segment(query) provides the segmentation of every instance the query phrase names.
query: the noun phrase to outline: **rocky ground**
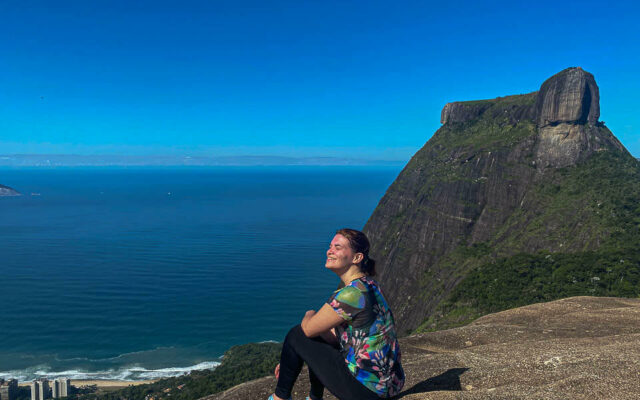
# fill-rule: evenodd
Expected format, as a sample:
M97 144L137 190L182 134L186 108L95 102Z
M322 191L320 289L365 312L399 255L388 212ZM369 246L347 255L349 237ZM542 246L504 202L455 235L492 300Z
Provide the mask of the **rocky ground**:
M405 400L436 399L640 399L640 299L630 299L595 297L575 297L556 301L531 305L485 316L464 327L406 337L400 341L407 378L404 391L397 397ZM234 387L224 392L205 397L206 400L230 400L267 399L275 385L274 377L266 377ZM305 399L308 381L304 371L295 387L294 400ZM335 399L332 395L324 398Z

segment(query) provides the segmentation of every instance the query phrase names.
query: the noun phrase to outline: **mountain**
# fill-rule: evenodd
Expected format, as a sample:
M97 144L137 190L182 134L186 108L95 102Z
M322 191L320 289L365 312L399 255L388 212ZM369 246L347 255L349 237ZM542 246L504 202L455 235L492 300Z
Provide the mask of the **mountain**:
M21 194L19 192L12 188L4 185L0 185L0 197L5 196L20 196Z
M461 325L485 314L531 303L578 295L593 295L635 297L639 295L640 259L636 254L640 248L640 165L599 119L599 91L593 75L578 67L564 70L545 81L537 92L486 100L448 103L442 110L441 126L423 148L416 153L386 192L364 228L372 243L371 256L377 260L379 279L395 314L400 333L405 334L416 330L432 330Z

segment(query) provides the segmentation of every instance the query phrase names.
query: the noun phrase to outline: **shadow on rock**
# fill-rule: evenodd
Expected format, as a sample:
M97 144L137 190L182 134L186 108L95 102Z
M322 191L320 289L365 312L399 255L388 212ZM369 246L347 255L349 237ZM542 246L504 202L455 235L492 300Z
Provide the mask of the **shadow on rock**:
M453 368L448 370L440 375L427 379L415 385L411 388L398 395L395 399L400 399L405 396L413 394L435 391L457 391L462 390L460 380L460 376L470 368Z

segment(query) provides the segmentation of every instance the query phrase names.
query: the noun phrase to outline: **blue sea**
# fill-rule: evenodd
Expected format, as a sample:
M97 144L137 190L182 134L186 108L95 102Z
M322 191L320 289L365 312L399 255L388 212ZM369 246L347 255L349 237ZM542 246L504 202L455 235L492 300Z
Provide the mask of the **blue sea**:
M400 171L400 167L220 167L212 168L116 168L0 169L0 182L24 193L19 197L0 197L0 378L17 378L22 381L42 377L66 376L75 379L139 380L180 375L191 370L214 368L227 348L248 342L281 341L289 328L299 322L307 309L318 309L337 286L338 278L324 267L325 251L335 231L342 227L362 228L386 190Z

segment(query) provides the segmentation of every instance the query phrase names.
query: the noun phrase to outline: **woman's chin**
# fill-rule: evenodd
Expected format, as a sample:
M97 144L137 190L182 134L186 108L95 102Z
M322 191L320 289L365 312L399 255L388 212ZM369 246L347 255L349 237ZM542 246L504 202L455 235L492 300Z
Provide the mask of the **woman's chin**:
M329 264L325 264L325 268L338 275L341 275L342 272L344 272L343 269L344 267L339 266L332 263L327 263Z

